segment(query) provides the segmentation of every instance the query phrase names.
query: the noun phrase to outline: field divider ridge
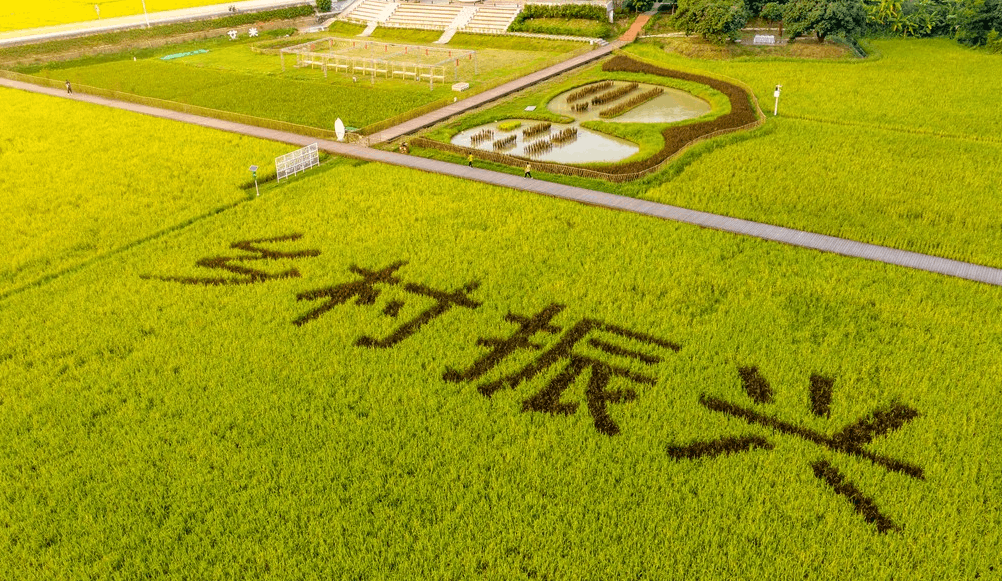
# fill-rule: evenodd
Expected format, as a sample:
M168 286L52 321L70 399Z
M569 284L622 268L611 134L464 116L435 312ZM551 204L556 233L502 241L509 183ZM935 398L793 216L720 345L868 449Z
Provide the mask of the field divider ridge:
M186 113L87 95L69 95L59 90L0 78L0 86L117 108L152 116L294 145L301 147L314 143L328 153L368 161L385 163L553 197L605 208L619 210L761 239L848 257L857 258L950 276L1002 287L1002 269L909 251L695 210L640 199L523 177L489 170L328 140Z

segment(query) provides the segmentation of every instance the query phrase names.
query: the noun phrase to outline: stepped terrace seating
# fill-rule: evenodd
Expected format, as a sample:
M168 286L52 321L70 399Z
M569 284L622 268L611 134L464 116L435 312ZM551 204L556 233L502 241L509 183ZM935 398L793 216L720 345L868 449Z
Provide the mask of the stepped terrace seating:
M362 24L366 24L379 20L384 11L390 3L382 0L365 0L346 13L340 16L341 20Z
M381 26L418 29L445 30L451 28L465 6L477 10L461 29L462 31L488 33L494 34L506 31L521 9L521 5L514 3L499 3L472 5L458 2L437 4L414 2L388 2L384 0L365 0L339 16L340 20L361 24L376 22ZM462 25L462 18L457 24Z
M463 4L436 4L414 3L401 3L389 19L382 25L393 27L421 29L443 30L449 28L456 17L463 9Z
M506 31L521 9L521 5L514 3L497 3L493 4L484 4L480 6L477 12L462 30L464 31L477 32L499 33Z

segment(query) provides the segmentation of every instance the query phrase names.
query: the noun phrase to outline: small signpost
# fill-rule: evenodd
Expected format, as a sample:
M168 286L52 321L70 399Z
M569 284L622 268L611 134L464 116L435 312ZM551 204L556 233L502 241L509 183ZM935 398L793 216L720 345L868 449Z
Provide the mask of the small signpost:
M776 45L775 35L755 35L753 41L753 45Z
M774 110L774 116L778 116L778 104L780 96L782 85L776 84L774 92L775 103Z
M252 173L254 179L256 192L256 197L260 196L258 184L256 172L257 172L258 166L253 164L249 169Z

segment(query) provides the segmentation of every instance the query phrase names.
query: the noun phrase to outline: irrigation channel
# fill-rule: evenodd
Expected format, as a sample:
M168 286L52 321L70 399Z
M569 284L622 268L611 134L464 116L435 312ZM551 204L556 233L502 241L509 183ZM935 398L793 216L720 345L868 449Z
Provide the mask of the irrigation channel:
M604 121L618 123L669 123L701 117L712 110L708 103L684 91L656 85L608 81L594 83L567 91L550 100L546 108L554 114L573 119L571 123L548 123L549 131L535 133L530 130L542 123L538 120L518 119L507 119L481 125L458 133L450 140L453 144L488 151L500 151L508 154L547 162L576 164L620 161L638 153L639 147L631 142L580 125L586 121ZM643 103L613 116L603 116L601 112L629 104L631 99L643 99ZM570 139L557 137L574 129L574 137ZM484 137L492 134L493 139Z

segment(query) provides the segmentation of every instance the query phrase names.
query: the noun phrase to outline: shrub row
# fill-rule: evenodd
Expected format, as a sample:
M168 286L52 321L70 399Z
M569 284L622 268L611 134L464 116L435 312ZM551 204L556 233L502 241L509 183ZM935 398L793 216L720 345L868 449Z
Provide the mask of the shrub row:
M604 22L607 18L607 12L603 6L574 4L565 4L563 5L526 5L512 23L509 30L514 31L519 31L525 21L537 18L566 18L594 20Z

